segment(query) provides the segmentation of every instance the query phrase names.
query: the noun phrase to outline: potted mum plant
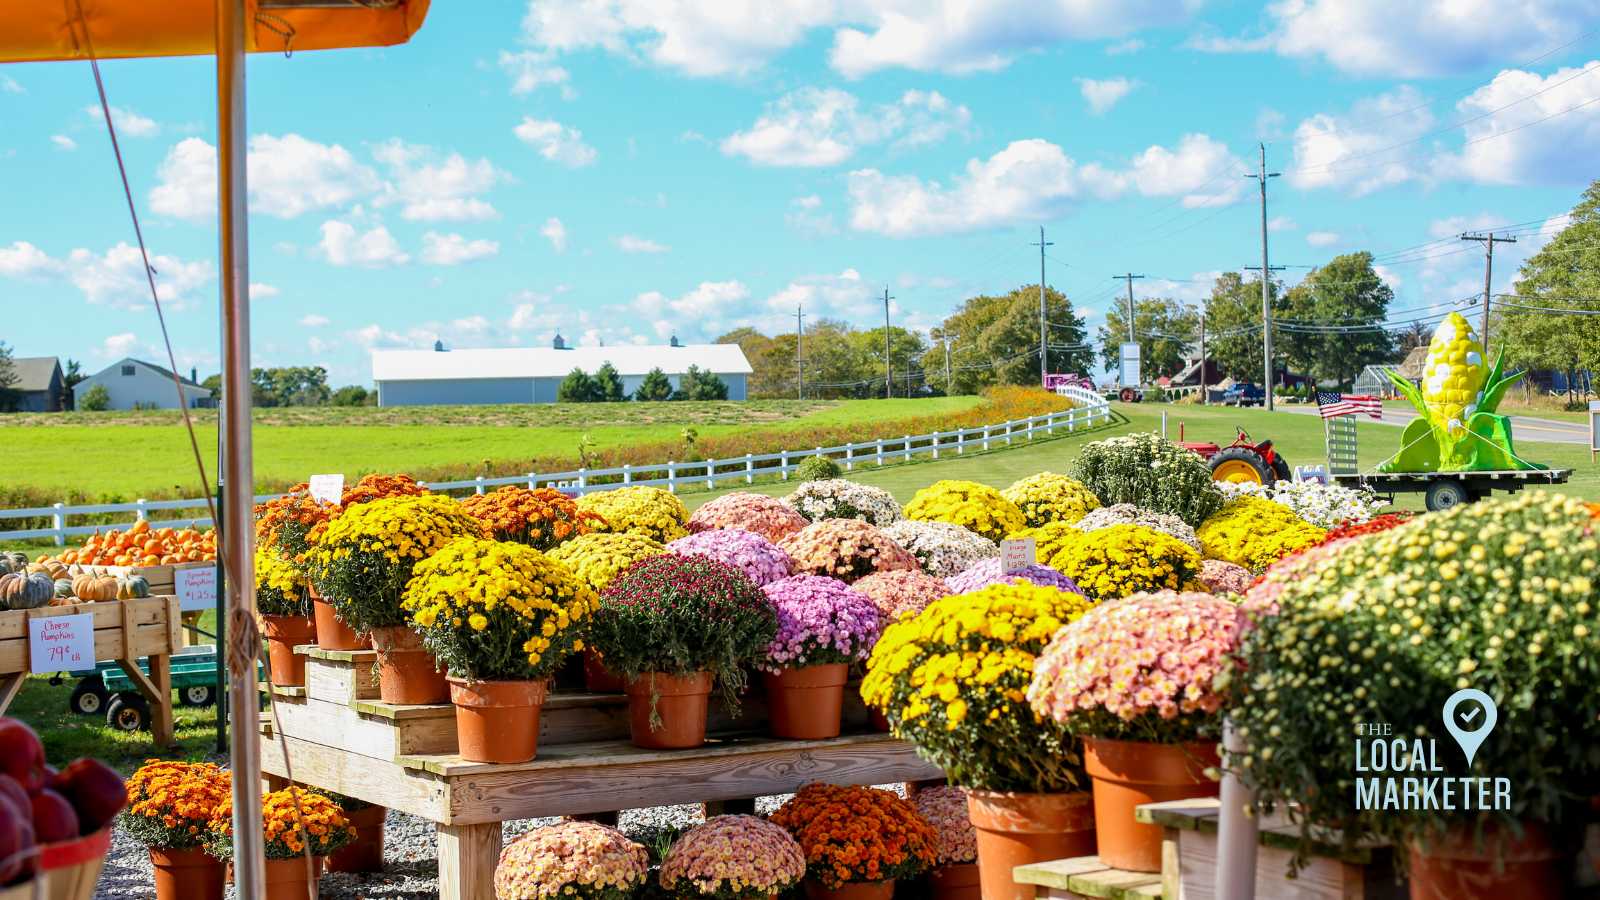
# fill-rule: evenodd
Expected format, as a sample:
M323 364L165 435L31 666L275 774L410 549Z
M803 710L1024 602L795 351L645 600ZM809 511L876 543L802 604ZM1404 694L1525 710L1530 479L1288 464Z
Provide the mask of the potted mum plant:
M801 881L806 871L806 859L798 843L781 825L748 815L716 816L682 834L671 846L661 864L658 883L670 897L715 900L767 900L780 896Z
M920 814L932 825L937 836L935 868L929 873L930 890L933 900L981 900L980 875L977 860L977 835L969 815L967 797L962 789L950 786L936 786L919 790L912 796L912 802Z
M1013 884L1011 870L1020 865L1094 853L1093 818L1088 783L1073 734L1053 720L1037 716L1024 696L1034 676L1035 659L1062 625L1090 610L1090 601L1081 595L1018 580L935 601L916 616L890 623L871 654L860 692L867 705L884 713L896 735L914 743L920 755L942 768L951 784L967 789L970 815L978 831L978 852L985 897L991 900L1032 900L1032 891Z
M721 529L735 529L756 534L774 543L806 526L808 520L780 499L750 492L733 492L712 500L698 507L687 521L687 528L692 534Z
M915 808L892 792L868 787L808 783L771 815L771 821L787 830L799 844L806 861L805 893L809 900L885 900L893 895L895 880L914 877L934 866L938 836Z
M1373 534L1337 540L1278 563L1245 596L1253 620L1240 650L1244 674L1233 681L1228 715L1247 746L1226 761L1257 789L1260 802L1275 806L1295 803L1304 847L1331 834L1346 844L1379 839L1405 849L1413 898L1468 900L1507 897L1535 900L1578 895L1568 882L1600 777L1600 694L1594 690L1594 663L1600 656L1600 519L1580 501L1554 494L1529 493L1457 506ZM1471 790L1454 792L1453 810L1415 804L1355 803L1361 789L1383 792L1408 772L1356 772L1357 747L1371 769L1373 744L1394 739L1354 733L1353 722L1388 722L1395 736L1437 748L1430 761L1444 772L1416 772L1442 784L1470 777ZM1447 731L1446 715L1461 732L1480 732L1490 714L1497 721L1469 757ZM1509 796L1481 803L1478 785L1509 784ZM1451 699L1466 688L1481 691L1494 702L1492 714L1479 698Z
M1088 487L1070 476L1051 472L1040 472L1017 481L1001 492L1002 496L1016 505L1021 511L1028 527L1037 527L1053 522L1072 524L1083 518L1088 513L1100 507L1100 500Z
M264 834L265 866L263 872L266 893L264 900L314 900L316 892L314 888L327 857L347 844L356 834L338 804L322 793L293 786L262 796L262 826ZM232 794L217 809L208 827L205 844L211 854L222 861L231 860L233 855Z
M1221 510L1206 519L1195 531L1205 557L1227 561L1258 573L1284 557L1316 545L1325 537L1326 531L1307 522L1286 505L1259 497L1242 496L1228 502Z
M1067 576L1088 596L1096 600L1115 599L1142 592L1181 588L1200 572L1201 555L1186 543L1165 533L1141 525L1121 524L1094 531L1060 535L1052 531L1055 525L1023 532L1022 536L1036 536L1039 561Z
M931 576L919 571L893 570L867 576L853 583L852 589L868 596L875 604L886 623L904 616L914 616L935 600L959 592L952 589L945 580Z
M433 657L423 646L419 635L408 623L400 600L416 564L459 537L487 537L487 529L479 520L463 511L458 502L446 496L431 494L382 498L348 507L327 523L309 556L312 575L341 618L356 630L370 633L378 654L379 693L383 702L397 704L443 703L449 696L448 686Z
M811 522L817 522L827 519L858 519L880 527L888 525L903 518L901 506L891 493L883 489L834 477L815 480L806 480L783 501Z
M926 521L905 519L883 527L883 533L916 557L924 572L936 578L947 578L957 574L982 560L999 557L999 547L994 541L956 524L939 521Z
M220 900L223 896L224 866L221 860L207 852L205 844L211 819L231 797L231 773L210 763L150 760L127 780L128 805L118 816L118 822L125 832L147 848L154 871L154 883L157 900Z
M1109 867L1146 872L1161 870L1161 828L1136 822L1133 811L1139 804L1217 795L1218 786L1207 770L1220 765L1216 750L1226 678L1242 630L1243 615L1233 602L1205 593L1162 591L1103 603L1061 629L1040 657L1027 695L1035 711L1083 737L1086 768L1092 780L1099 856Z
M272 684L279 686L299 686L305 683L305 659L295 653L294 646L312 643L316 637L315 623L312 618L307 590L307 582L302 572L278 553L266 548L258 548L254 560L257 608L263 632L268 644L270 677Z
M629 486L586 494L577 500L579 510L598 515L601 525L597 530L615 533L632 533L664 544L686 535L687 510L680 499L669 491L653 486Z
M1156 512L1174 514L1191 526L1197 526L1224 504L1224 496L1213 479L1207 463L1197 454L1154 433L1132 433L1087 444L1072 465L1070 474L1097 496L1103 505L1129 504Z
M905 517L912 520L945 522L961 526L995 542L1028 526L1021 508L993 488L976 482L946 479L918 490L905 509Z
M881 632L882 617L871 598L834 579L799 574L772 583L762 588L776 611L778 630L761 664L769 707L769 729L775 737L803 740L835 738L840 734L844 692L851 665L868 657Z
M794 573L826 576L850 583L874 572L892 570L918 570L920 566L915 557L884 534L879 528L858 519L826 519L812 524L780 541L779 547L792 559Z
M339 620L308 575L308 554L323 524L340 510L338 506L311 497L308 483L297 484L284 495L254 507L258 560L261 553L275 553L297 570L306 585L317 629L317 644L324 649L365 649L365 642Z
M455 705L459 752L468 762L525 763L536 756L541 709L548 692L548 680L573 652L583 650L583 638L599 598L566 567L524 544L461 537L416 565L401 602L409 621L421 633L423 646L448 669L451 701Z
M494 877L495 900L546 900L558 897L570 897L582 900L632 900L649 876L649 855L647 849L610 827L587 821L565 821L534 829L503 849Z
M746 682L745 667L762 661L777 633L777 618L770 600L738 568L706 557L665 554L637 562L603 592L592 626L592 639L608 668L626 677L633 744L654 749L695 747L704 742L708 697L715 682L720 683L727 703L733 707Z
M667 544L668 551L681 555L702 555L728 563L740 569L759 587L789 576L791 572L792 562L784 552L766 538L755 532L729 528L701 531Z
M528 489L511 484L487 493L471 495L461 500L462 508L488 525L494 540L518 543L546 552L575 537L604 529L605 523L594 513L579 509L575 500L558 490L551 488Z
M597 593L603 592L619 575L639 560L667 553L662 543L639 534L596 532L577 537L549 552L550 557L570 567L577 576ZM588 691L596 693L618 693L624 690L625 682L615 671L606 665L595 647L589 646L584 649L583 665L585 686Z

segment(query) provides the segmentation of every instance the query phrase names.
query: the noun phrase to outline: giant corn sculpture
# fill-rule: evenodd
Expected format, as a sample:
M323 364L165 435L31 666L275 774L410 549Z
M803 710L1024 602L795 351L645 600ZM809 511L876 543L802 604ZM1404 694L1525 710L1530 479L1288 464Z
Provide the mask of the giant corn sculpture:
M1377 467L1382 472L1480 471L1545 468L1519 459L1514 452L1509 419L1494 412L1509 387L1523 374L1502 375L1502 358L1497 358L1491 368L1485 369L1484 351L1469 321L1454 311L1439 324L1432 337L1420 389L1391 370L1385 373L1421 415L1403 430L1401 451Z

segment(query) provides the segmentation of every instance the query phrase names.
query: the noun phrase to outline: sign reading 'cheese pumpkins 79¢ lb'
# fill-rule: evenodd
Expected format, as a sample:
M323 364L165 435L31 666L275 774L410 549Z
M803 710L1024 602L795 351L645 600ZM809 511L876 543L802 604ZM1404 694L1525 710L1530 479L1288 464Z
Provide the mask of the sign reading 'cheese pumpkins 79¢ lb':
M94 618L91 613L61 616L42 616L28 620L30 671L36 674L86 669L92 668L95 662L94 639Z

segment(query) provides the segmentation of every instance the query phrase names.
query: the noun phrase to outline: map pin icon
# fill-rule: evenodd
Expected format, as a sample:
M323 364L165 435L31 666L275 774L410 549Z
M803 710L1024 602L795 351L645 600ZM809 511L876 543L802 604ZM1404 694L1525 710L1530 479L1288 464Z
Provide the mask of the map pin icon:
M1467 687L1452 694L1444 706L1443 713L1444 725L1463 751L1470 767L1478 749L1496 725L1497 719L1497 708L1493 699L1483 691ZM1463 714L1457 714L1458 707L1467 700L1475 700L1481 705L1481 709L1475 708Z

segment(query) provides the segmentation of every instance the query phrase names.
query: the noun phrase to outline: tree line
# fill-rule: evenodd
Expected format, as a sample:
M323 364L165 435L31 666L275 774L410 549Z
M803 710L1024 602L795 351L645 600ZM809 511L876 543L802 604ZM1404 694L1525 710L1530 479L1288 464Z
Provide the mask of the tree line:
M674 388L668 376L658 367L651 369L643 378L631 396L626 393L622 379L612 364L607 360L592 376L576 366L558 386L557 401L565 403L622 402L630 399L641 402L681 400L703 401L728 399L728 386L715 374L692 364L680 377L678 387Z

